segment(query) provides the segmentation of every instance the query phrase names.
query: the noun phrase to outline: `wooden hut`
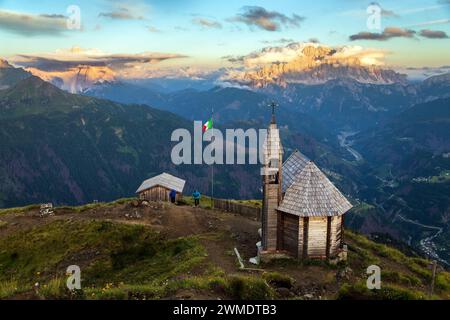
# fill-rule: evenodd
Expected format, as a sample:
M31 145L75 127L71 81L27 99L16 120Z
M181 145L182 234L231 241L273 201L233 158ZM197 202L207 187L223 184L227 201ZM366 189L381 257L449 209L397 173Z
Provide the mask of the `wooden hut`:
M139 188L138 188L136 192L141 200L156 201L170 201L169 195L172 189L177 192L177 201L182 196L183 188L184 190L185 180L179 178L174 176L167 173L163 173L159 175L143 181Z
M343 235L343 216L352 206L348 201L313 162L298 151L293 152L287 160L281 166L283 153L277 127L273 115L264 147L264 162L262 226L262 255L283 252L300 259L311 258L331 258L337 255L342 247Z

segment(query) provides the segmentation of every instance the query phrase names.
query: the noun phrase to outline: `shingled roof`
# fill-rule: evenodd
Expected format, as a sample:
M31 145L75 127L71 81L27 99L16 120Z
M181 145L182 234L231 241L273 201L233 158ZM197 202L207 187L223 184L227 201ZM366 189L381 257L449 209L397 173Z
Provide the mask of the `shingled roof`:
M292 156L287 160L285 164L289 161L290 165L285 167L292 170L288 175L288 180L293 178L293 182L288 186L284 197L281 204L278 208L278 210L295 215L303 217L320 216L336 216L341 215L348 211L352 206L349 202L321 171L312 161L304 162L305 159L300 157L298 153L290 160ZM299 169L302 165L303 169ZM289 180L285 183L289 184Z
M184 190L185 180L179 178L174 176L167 173L163 173L161 174L156 176L149 179L145 180L137 190L136 193L138 193L158 185L162 186L168 189L173 189L180 193Z
M303 170L306 165L310 160L298 150L295 150L288 158L283 164L282 169L282 192L285 192L292 184L295 180L296 176Z
M283 154L283 148L281 144L281 140L279 134L279 130L276 126L276 124L271 124L268 130L267 135L263 143L263 158L264 164L272 159L270 158L275 156L277 159L282 152Z

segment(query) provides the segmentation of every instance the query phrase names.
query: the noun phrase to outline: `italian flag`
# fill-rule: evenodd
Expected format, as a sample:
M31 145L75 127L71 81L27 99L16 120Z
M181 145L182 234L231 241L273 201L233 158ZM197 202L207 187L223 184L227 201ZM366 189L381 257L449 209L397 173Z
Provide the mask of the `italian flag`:
M206 132L208 130L212 128L213 124L212 118L210 119L206 122L204 123L202 128L202 132Z

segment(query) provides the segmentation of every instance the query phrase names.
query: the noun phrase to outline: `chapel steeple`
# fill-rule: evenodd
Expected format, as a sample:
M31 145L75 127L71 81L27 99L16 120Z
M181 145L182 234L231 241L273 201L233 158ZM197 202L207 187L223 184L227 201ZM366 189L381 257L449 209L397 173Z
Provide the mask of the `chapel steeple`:
M275 115L276 102L273 102L269 105L272 109L272 114L271 121L267 130L267 135L263 146L264 150L264 161L262 170L263 178L263 200L262 223L262 244L264 250L277 250L278 244L277 228L278 224L278 214L276 210L282 199L282 174L283 150L278 129L276 124Z

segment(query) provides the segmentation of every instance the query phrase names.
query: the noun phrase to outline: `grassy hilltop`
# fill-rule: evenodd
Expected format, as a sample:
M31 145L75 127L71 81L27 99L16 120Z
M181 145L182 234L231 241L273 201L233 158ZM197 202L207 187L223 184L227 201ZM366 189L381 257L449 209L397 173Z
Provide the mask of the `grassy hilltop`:
M148 206L134 207L131 199L124 199L109 203L101 203L75 207L61 207L56 209L54 216L40 217L38 206L0 210L0 299L180 299L418 299L450 299L450 272L439 271L433 296L428 296L431 273L428 261L419 257L408 256L394 248L374 242L361 235L346 231L345 239L349 247L349 258L347 263L334 266L322 261L304 261L282 260L275 263L252 266L247 262L246 267L258 269L240 270L233 249L237 248L245 261L256 254L257 231L259 222L237 215L210 209L207 199L203 204L204 208L193 208L187 204L178 206L152 203ZM79 264L82 274L82 289L76 292L69 292L65 286L67 265ZM372 264L380 265L382 272L382 290L370 291L365 286L366 268Z

